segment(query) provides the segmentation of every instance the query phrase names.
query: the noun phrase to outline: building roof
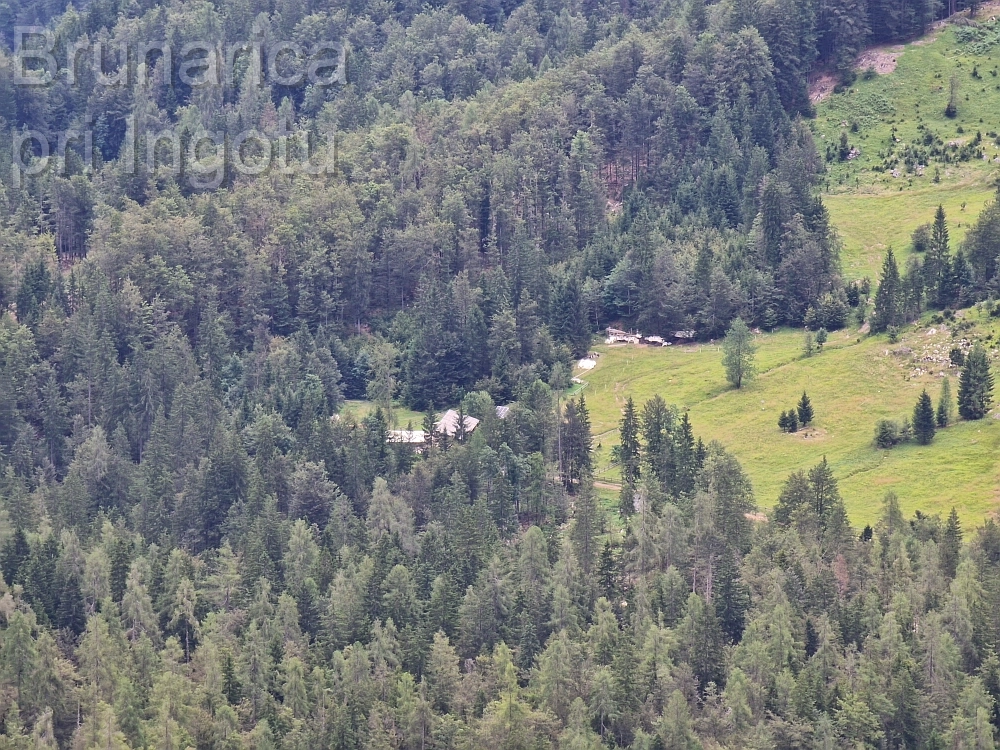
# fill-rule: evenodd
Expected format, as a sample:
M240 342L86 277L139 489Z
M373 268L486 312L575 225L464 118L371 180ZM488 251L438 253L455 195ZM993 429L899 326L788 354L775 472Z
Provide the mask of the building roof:
M457 411L453 409L448 409L435 424L435 431L441 433L454 437L458 430L459 422L459 415ZM474 431L479 424L479 420L466 414L464 417L464 428L466 433L470 433Z
M503 420L508 416L510 409L510 405L506 405L502 406L496 406L496 414L497 418Z
M422 444L426 442L427 436L423 430L388 430L388 442L416 444Z

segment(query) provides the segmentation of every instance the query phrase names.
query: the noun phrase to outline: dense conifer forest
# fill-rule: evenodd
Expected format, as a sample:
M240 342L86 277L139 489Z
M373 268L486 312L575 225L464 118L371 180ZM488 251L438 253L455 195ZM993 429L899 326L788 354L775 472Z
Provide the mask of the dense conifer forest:
M917 238L928 246L925 263L899 271L891 251L879 281L844 284L837 240L817 189L827 164L812 140L807 75L822 68L849 84L856 55L865 45L913 38L964 6L927 0L564 0L329 0L90 0L3 0L0 16L0 748L294 750L829 748L992 748L1000 714L1000 528L991 519L964 530L958 515L905 517L889 492L877 525L852 529L828 462L789 475L779 498L758 498L738 461L664 396L622 404L620 503L603 502L595 490L587 393L568 395L573 364L607 325L727 341L727 373L736 388L753 377L751 329L802 325L826 335L855 320L889 333L927 307L943 309L988 298L998 287L996 206L987 209L961 252L949 250L945 212ZM980 419L989 409L993 381L985 353L974 352L958 397L964 419ZM295 76L293 49L315 50L336 48L335 76ZM950 419L925 396L914 412L921 443ZM403 426L434 436L420 448L390 437ZM205 170L200 145L226 143L222 163ZM805 392L781 428L814 419ZM270 160L295 135L288 170ZM455 429L434 430L442 410L455 409ZM268 49L256 78L252 49Z

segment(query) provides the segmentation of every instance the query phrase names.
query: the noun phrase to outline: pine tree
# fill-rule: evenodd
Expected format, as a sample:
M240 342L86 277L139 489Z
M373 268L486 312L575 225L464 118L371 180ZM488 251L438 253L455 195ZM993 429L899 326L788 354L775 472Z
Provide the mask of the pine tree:
M803 357L807 358L812 357L816 350L814 339L812 332L807 330L805 334L803 346Z
M978 342L967 357L960 378L958 401L959 412L963 419L974 420L983 418L989 410L992 400L992 392L994 383L987 354L984 348Z
M881 278L874 302L874 310L871 322L871 332L875 334L887 331L890 327L899 325L903 322L902 307L903 303L901 281L897 264L892 250L890 247L883 262Z
M941 391L936 412L936 420L938 428L942 428L947 427L951 419L952 411L952 401L950 383L950 379L945 377L942 383Z
M787 413L787 432L794 433L798 431L799 425L797 413L795 409L789 409Z
M955 508L952 507L946 525L939 549L939 559L942 573L950 579L955 577L958 566L963 535L960 522Z
M925 388L922 392L914 408L913 417L913 426L914 434L919 444L926 445L932 441L934 436L936 421L932 401Z
M782 410L778 420L778 425L780 430L787 433L789 424L787 411Z
M620 453L619 457L621 466L622 486L620 504L623 515L630 515L634 506L633 501L640 476L640 464L639 421L635 408L633 399L629 396L620 425Z
M736 318L731 325L722 344L724 354L723 365L726 371L727 380L737 389L741 388L744 382L752 379L755 373L755 367L754 363L756 350L751 332L741 318Z
M810 400L805 391L804 390L802 396L799 401L796 408L798 421L804 427L808 425L814 418L814 412Z

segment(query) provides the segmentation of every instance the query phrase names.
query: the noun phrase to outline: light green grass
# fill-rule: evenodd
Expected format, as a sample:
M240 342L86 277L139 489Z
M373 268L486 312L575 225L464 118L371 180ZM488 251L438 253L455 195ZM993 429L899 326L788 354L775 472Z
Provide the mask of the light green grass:
M760 377L738 392L726 384L718 346L651 348L630 346L598 347L602 355L595 370L578 374L587 381L586 395L595 437L599 481L618 481L617 468L610 465L610 449L617 441L617 424L626 398L631 395L639 406L658 392L669 403L688 410L697 435L707 441L718 440L739 458L752 480L760 507L772 506L788 473L813 466L825 455L833 467L853 523L862 524L876 520L885 492L895 491L908 515L915 510L946 515L953 504L965 519L977 522L997 507L1000 484L1000 426L992 417L973 423L960 423L939 432L931 446L904 445L889 452L876 449L871 442L877 420L909 416L922 388L926 386L936 402L941 380L938 372L910 377L916 363L887 351L909 346L919 353L931 340L947 347L951 338L938 327L940 333L928 337L926 327L906 332L898 344L890 346L884 336L857 340L857 332L835 332L822 354L806 359L801 358L802 332L789 330L758 336ZM809 393L816 412L815 430L789 435L777 430L778 413L793 406L804 389ZM951 370L953 394L957 392L957 374ZM991 330L987 319L981 333Z
M393 423L392 428L404 429L411 423L413 429L421 429L425 414L407 408L397 402L393 405L392 418ZM375 406L371 401L363 400L345 400L340 414L360 420L374 410Z
M847 192L824 196L824 202L843 242L841 261L844 278L849 280L867 277L874 283L878 281L881 265L887 248L892 246L902 265L909 250L909 237L919 225L930 222L938 205L943 205L949 222L949 233L952 246L956 249L988 199L993 197L994 191L985 184L977 171L961 180L949 180L940 185L924 184L904 192ZM962 202L966 204L965 211L961 209Z
M957 247L977 214L992 195L1000 167L992 161L1000 150L990 132L1000 131L1000 45L984 55L971 54L969 46L958 44L954 28L945 28L935 35L898 49L896 71L867 81L860 77L848 90L831 96L816 106L816 117L811 122L818 150L824 154L827 144L837 144L842 131L848 133L850 144L861 149L861 155L853 161L829 163L824 201L843 240L842 266L846 279L869 277L875 282L885 249L891 245L901 259L909 252L909 236L918 225L931 222L938 203L943 205L948 216L953 249ZM895 147L918 142L929 129L946 143L968 141L981 131L984 151L991 160L945 164L931 160L921 176L899 166L900 178L880 170L883 155L889 151L892 137L899 139ZM952 74L959 82L958 116L953 120L944 116ZM933 182L935 167L940 171L940 183ZM980 80L971 76L974 67L978 69ZM855 122L858 132L850 132Z

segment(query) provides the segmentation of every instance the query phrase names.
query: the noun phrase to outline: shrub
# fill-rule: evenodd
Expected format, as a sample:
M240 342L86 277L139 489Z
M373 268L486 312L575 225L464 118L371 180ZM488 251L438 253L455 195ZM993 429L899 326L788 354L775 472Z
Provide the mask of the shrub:
M889 449L902 442L901 430L899 424L892 420L882 419L876 425L874 441L877 448L884 449Z

